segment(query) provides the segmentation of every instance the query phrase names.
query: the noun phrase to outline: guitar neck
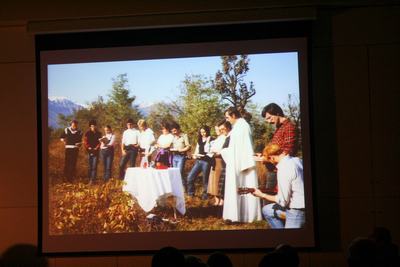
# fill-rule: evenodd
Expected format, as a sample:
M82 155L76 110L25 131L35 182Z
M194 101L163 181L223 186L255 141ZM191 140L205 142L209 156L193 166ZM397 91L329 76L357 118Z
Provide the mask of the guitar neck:
M258 189L263 193L265 193L271 195L276 195L277 193L274 189L260 188Z
M253 193L255 191L254 188L242 187L237 189L239 194L244 194ZM257 188L263 193L265 193L271 195L275 195L278 193L274 191L275 190L264 188Z

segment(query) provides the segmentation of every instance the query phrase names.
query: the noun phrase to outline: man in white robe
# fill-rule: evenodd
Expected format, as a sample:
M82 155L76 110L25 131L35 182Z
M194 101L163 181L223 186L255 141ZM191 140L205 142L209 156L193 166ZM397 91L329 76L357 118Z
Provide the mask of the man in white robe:
M229 108L225 113L225 117L233 126L230 136L229 146L221 151L221 155L226 163L226 170L225 189L223 213L223 219L235 222L250 222L262 220L260 200L256 197L250 194L239 195L237 191L239 187L258 188L258 181L253 154L254 155L251 138L251 130L249 124L241 117L239 112L233 108Z

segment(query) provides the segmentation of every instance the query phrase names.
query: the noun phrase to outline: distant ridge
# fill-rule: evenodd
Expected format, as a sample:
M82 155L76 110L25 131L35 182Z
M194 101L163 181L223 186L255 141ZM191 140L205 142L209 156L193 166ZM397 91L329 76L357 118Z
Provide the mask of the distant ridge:
M81 109L86 107L76 103L66 97L62 97L56 96L58 97L48 97L48 111L49 109L48 118L48 125L54 129L62 127L58 123L58 114L62 114L67 117L75 112L73 111ZM153 110L153 109L157 107L157 103L142 103L137 106L143 117L147 117Z
M74 111L83 108L83 106L76 103L72 101L65 97L49 97L48 100L48 125L53 128L59 128L60 126L58 123L58 114L62 114L66 116L72 115Z

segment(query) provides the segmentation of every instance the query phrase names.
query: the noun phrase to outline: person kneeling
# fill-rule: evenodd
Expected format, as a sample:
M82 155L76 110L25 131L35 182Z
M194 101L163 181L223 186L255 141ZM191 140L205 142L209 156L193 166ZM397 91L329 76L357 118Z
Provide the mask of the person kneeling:
M265 147L263 154L264 158L276 166L277 172L278 193L275 195L271 195L263 193L258 189L254 189L253 195L273 203L265 205L262 209L262 212L265 218L273 229L280 228L300 228L304 226L305 220L305 210L303 174L303 167L301 159L297 157L292 157L283 152L281 148L276 144L270 144Z

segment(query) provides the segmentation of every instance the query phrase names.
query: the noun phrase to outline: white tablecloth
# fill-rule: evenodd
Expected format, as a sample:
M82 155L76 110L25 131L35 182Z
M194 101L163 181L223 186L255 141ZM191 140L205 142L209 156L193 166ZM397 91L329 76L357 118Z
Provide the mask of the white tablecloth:
M145 168L147 169L135 167L133 168L128 168L126 172L124 180L126 183L123 187L123 191L129 192L131 194L137 199L140 206L144 211L148 212L156 206L156 200L163 196L172 195L176 197L176 208L181 214L185 214L186 210L185 206L184 193L181 175L178 168L161 169Z

